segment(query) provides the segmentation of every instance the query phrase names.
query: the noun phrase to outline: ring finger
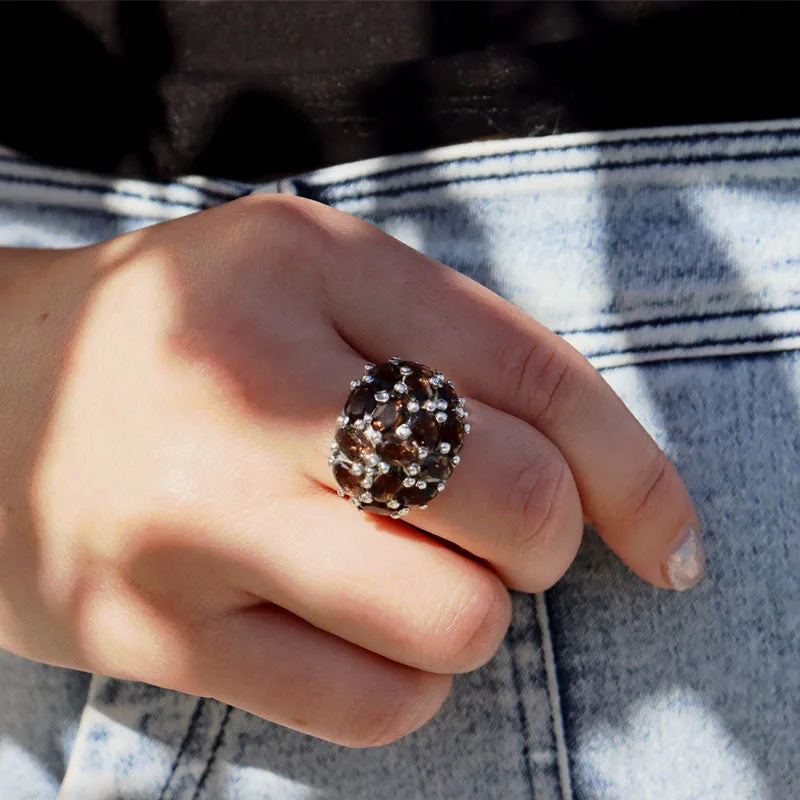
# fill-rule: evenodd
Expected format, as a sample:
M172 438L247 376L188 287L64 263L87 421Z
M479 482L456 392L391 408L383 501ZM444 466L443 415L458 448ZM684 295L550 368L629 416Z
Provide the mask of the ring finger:
M462 548L488 563L510 588L528 592L541 591L553 585L572 562L580 542L583 526L583 515L575 482L561 453L545 436L522 420L474 400L466 400L472 429L461 451L458 465L446 482L446 491L441 492L424 511L412 506L406 521ZM330 416L311 434L314 441L301 450L309 455L304 465L310 477L331 488L338 487L326 460L335 430L335 419L345 399L340 393L343 386L346 394L350 379L362 375L364 360L356 354L344 353L337 360L328 362Z

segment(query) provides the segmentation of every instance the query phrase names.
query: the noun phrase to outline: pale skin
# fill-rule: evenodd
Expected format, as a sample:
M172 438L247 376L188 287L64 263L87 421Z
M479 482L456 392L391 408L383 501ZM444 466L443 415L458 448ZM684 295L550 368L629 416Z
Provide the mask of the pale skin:
M269 720L346 746L365 747L392 742L425 724L443 704L455 675L479 668L492 658L506 634L512 612L508 589L537 593L553 585L571 564L588 519L620 559L646 582L669 590L666 558L687 524L698 522L687 490L674 467L597 372L565 342L482 286L405 246L363 221L301 198L258 196L72 251L0 249L0 647L35 660L216 698ZM447 488L429 507L398 520L361 513L338 495L326 456L351 380L394 354L444 371L467 401L472 429Z

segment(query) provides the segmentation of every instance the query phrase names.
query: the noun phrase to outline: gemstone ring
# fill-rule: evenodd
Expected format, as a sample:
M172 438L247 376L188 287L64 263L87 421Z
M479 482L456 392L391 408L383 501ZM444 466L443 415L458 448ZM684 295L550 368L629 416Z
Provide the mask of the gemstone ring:
M399 518L408 514L411 507L427 508L427 504L441 492L460 458L458 454L470 429L464 398L458 396L452 381L439 372L417 362L403 360L396 356L379 365L367 364L362 379L352 381L350 394L337 421L337 428L329 459L340 495L348 498L358 509Z

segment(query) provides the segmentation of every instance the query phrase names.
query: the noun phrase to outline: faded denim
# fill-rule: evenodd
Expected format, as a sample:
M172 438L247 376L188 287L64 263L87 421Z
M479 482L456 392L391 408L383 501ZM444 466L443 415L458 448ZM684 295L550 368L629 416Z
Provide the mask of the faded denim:
M335 167L261 186L195 178L166 185L107 179L41 167L7 153L0 157L0 244L71 247L182 215L258 190L304 195L359 216L493 289L565 337L587 355L676 463L696 501L708 553L707 578L689 593L664 592L644 584L611 555L591 529L564 580L541 596L514 594L515 615L509 634L494 659L481 670L457 678L449 700L430 724L394 745L359 752L316 740L217 702L137 683L50 667L0 652L0 798L341 798L345 800L667 798L779 799L800 797L800 166L800 120L487 142Z

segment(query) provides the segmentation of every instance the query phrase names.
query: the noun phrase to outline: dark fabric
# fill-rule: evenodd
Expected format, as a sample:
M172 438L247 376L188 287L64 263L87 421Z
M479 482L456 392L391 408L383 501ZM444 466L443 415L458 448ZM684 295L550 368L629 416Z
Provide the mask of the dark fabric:
M492 136L509 137L587 130L800 116L796 38L798 7L795 3L609 2L578 3L486 2L125 2L0 2L0 58L4 79L0 142L45 162L122 175L162 178L190 172L255 181L341 162Z

